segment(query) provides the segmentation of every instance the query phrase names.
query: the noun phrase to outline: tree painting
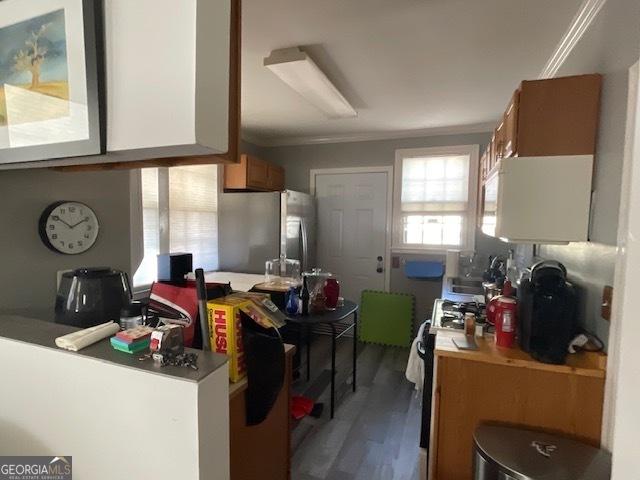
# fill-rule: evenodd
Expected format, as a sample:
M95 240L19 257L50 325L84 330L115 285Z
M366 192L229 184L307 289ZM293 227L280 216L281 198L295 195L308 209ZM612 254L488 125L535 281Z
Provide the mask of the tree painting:
M0 138L2 134L1 128L14 121L9 118L11 98L6 98L8 86L24 89L42 95L31 98L41 98L52 97L56 99L69 100L69 90L65 16L64 8L5 26L0 26ZM47 103L46 112L44 105L38 114L37 108L32 109L35 116L32 120L40 120L44 114L48 119L68 115L68 108L58 101L56 109L51 107L51 101ZM0 0L0 25L2 25L2 4ZM26 121L23 114L20 121Z
M20 50L14 57L15 64L14 69L19 72L28 71L32 76L30 89L37 89L40 83L41 68L47 54L47 48L38 44L39 40L43 35L50 24L42 24L37 32L31 32L31 38L25 41L27 50Z

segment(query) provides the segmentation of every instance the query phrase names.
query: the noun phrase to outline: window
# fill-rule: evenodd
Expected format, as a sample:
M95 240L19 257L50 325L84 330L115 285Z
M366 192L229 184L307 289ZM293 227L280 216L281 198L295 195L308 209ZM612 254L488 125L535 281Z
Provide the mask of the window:
M451 248L471 251L474 247L477 201L478 145L468 146L397 150L396 155L394 213L394 248L401 250L445 250Z
M199 166L141 169L142 212L143 220L144 257L134 276L134 287L150 285L157 277L157 257L158 253L181 252L193 253L194 268L202 268L206 271L216 270L218 266L218 227L217 216L218 182L218 167L214 165Z

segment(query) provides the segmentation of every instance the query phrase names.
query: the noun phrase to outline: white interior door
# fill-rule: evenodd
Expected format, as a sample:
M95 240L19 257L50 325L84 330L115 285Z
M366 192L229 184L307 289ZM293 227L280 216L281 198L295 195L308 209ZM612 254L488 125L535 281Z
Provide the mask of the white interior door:
M359 302L362 290L368 289L384 291L386 286L386 265L388 198L388 190L389 172L361 173L327 173L315 172L315 189L318 210L317 263L319 267L335 274L341 282L341 296Z

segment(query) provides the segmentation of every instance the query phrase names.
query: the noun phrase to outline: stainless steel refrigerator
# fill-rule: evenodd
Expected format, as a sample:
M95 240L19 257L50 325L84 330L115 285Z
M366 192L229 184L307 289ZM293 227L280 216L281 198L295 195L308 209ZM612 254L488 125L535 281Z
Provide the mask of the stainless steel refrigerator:
M315 267L316 255L316 211L315 198L307 194L289 190L282 192L248 193L221 193L219 201L219 262L221 271L264 274L265 262L279 257L281 253L285 253L287 258L300 260L302 271Z

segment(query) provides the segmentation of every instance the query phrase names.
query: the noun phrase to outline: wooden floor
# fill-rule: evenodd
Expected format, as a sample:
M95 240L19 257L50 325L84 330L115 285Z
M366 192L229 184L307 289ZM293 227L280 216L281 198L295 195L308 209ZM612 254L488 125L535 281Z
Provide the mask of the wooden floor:
M357 393L351 391L351 355L352 343L350 339L340 339L338 345L337 405L335 419L329 420L330 343L327 337L318 336L312 347L312 378L308 383L305 377L294 384L294 392L316 399L325 405L324 413L320 419L305 418L294 427L292 443L292 480L417 480L420 424L420 398L416 396L412 385L403 377L409 350L372 345L360 345L358 359L358 372Z

